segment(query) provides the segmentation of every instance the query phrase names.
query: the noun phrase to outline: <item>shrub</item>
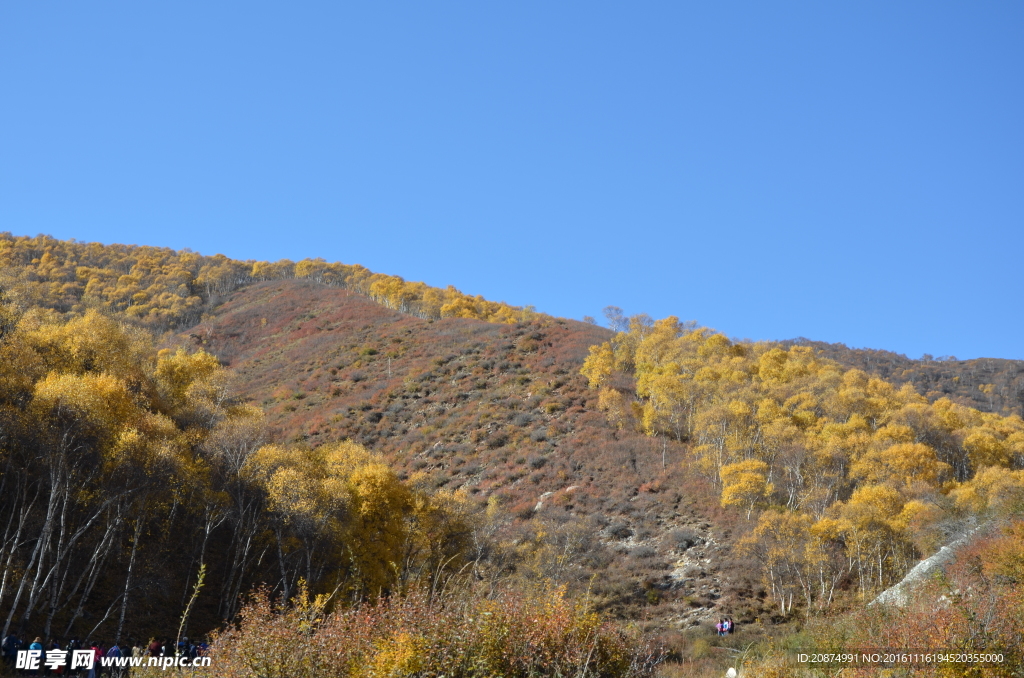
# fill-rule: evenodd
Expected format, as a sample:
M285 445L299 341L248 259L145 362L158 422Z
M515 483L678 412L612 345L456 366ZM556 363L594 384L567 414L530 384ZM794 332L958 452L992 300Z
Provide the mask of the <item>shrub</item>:
M699 540L699 536L696 531L691 528L678 528L670 531L667 536L669 544L674 548L681 550L685 550L696 544Z
M542 402L541 406L544 411L549 414L553 414L562 410L565 408L565 405L559 401L551 400L551 401Z
M539 347L538 342L528 339L529 340L522 341L519 346L519 350L524 353L532 353L537 351Z
M519 413L513 417L512 422L515 426L523 427L529 424L533 421L533 417L528 413Z
M612 522L604 531L607 536L612 538L621 539L627 538L633 534L632 529L626 524L622 522Z
M690 647L689 655L692 659L699 659L705 657L710 653L711 649L710 643L705 638L697 638Z
M512 507L510 511L514 516L522 520L529 520L535 513L536 504L531 501L524 501Z
M656 555L656 550L650 546L642 545L634 548L629 552L631 556L638 559L643 559L650 558Z
M634 630L611 625L581 602L567 598L562 588L530 591L505 591L489 596L467 589L435 596L419 591L325 614L325 600L300 595L293 606L277 610L262 590L240 613L240 622L215 637L210 654L221 678L329 678L375 676L445 676L455 678L491 676L557 676L631 678L651 677L665 654Z
M497 449L507 444L509 439L508 435L501 431L496 432L487 439L487 446L491 449Z

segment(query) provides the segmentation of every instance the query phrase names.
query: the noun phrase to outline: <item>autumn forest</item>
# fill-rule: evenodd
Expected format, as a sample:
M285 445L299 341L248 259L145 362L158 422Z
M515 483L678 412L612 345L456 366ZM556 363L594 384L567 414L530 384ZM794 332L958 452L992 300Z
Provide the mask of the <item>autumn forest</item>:
M1024 362L907 357L806 340L747 343L693 322L606 309L607 327L565 319L324 259L245 261L161 248L76 242L0 233L0 617L8 634L135 644L159 638L206 637L218 676L702 676L739 666L761 676L794 675L793 648L927 647L1003 654L1007 660L984 675L1023 675L1024 620ZM956 556L928 577L905 583L907 572L945 547ZM976 666L950 665L917 675L980 675ZM873 601L898 585L914 592L897 604ZM728 616L735 632L717 636L713 625Z

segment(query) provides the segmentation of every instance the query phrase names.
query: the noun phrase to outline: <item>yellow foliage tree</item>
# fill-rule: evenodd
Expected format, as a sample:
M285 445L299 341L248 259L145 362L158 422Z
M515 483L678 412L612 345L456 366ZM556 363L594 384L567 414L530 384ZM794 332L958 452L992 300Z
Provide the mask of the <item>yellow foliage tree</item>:
M1003 467L992 466L984 467L969 481L959 484L951 493L957 507L975 513L985 514L992 513L1003 515L1010 515L1024 511L1024 470L1013 471Z
M529 321L536 315L530 307L521 308L466 295L452 287L442 290L394 276L375 274L360 265L349 265L317 259L272 262L232 260L223 255L204 256L188 251L178 252L165 248L91 244L61 241L45 236L27 238L0 232L0 285L15 291L24 305L52 309L62 314L82 315L90 307L121 313L160 332L197 323L211 303L241 287L260 281L296 278L322 285L345 287L396 310L426 318L459 317L506 323Z
M900 443L877 450L872 450L858 459L851 467L851 476L873 484L888 482L909 487L916 481L936 487L951 471L951 466L938 460L935 450L931 447L922 443Z
M774 488L766 479L768 468L767 464L762 461L754 459L747 460L723 466L721 470L721 479L723 487L721 501L723 507L736 506L746 509L746 514L748 519L756 506L766 503Z

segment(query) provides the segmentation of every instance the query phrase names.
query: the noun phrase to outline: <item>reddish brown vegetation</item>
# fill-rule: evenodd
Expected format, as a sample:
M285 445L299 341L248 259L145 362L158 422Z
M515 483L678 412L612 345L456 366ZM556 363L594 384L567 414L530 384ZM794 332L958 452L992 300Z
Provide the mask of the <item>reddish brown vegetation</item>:
M1018 519L998 528L992 528L958 553L955 561L916 590L906 607L876 606L852 613L846 617L812 625L811 634L828 651L847 651L886 648L909 651L957 654L988 654L1003 657L999 662L925 662L915 668L912 675L929 676L1019 676L1024 667L1024 522ZM847 670L846 675L877 676L877 667Z
M459 587L458 592L431 596L422 591L323 614L322 601L299 600L296 606L276 611L263 592L242 610L241 622L215 639L212 655L218 675L228 678L322 678L388 676L450 676L454 678L556 676L639 678L652 675L663 654L636 633L603 622L583 602L568 600L561 591L508 592L486 595Z
M239 392L267 411L268 421L283 439L313 445L350 438L384 454L404 477L425 488L463 489L483 507L490 502L513 520L495 527L494 540L513 551L509 567L592 589L598 607L632 617L644 606L652 618L696 623L724 607L750 621L760 613L762 590L751 564L724 557L742 521L722 508L705 483L684 475L682 445L613 428L595 407L579 368L590 346L611 336L607 330L580 322L541 317L531 324L502 325L455 318L429 321L394 312L357 295L300 281L278 281L260 284L235 293L211 318L180 337L180 341L211 350L235 370ZM695 534L691 542L671 540L670 531L686 528Z

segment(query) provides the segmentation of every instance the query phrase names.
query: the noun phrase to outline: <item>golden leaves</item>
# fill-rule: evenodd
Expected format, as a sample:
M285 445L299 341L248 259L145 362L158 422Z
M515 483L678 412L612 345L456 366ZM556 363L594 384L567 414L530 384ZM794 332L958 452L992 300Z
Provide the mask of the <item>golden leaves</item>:
M418 549L426 554L438 550L460 530L460 516L464 510L464 498L448 493L433 499L413 492L380 457L350 440L310 449L291 449L273 445L263 446L252 455L247 467L251 475L265 490L269 508L306 539L325 539L343 560L347 560L364 591L374 595L391 584L396 576L394 563L400 563L410 540L423 543Z
M971 429L969 434L964 439L963 446L967 450L972 463L977 467L988 466L1008 466L1011 458L1010 450L1005 440L1000 440L996 432L982 429Z
M908 487L917 482L922 482L935 487L951 472L951 467L946 463L939 461L935 450L930 446L920 443L911 443L905 442L869 451L854 463L851 468L851 475L855 478L862 479L870 483L890 482Z
M723 466L720 471L723 488L721 498L722 507L738 506L746 509L748 518L754 507L766 501L774 489L771 484L767 482L768 465L762 461L754 459L747 460Z
M122 427L129 426L140 418L142 411L122 380L110 374L82 374L50 373L36 385L30 409L43 420L68 415L91 426L94 430L105 437L116 438Z
M615 357L610 343L606 342L599 345L591 346L580 373L588 378L590 388L599 388L607 381L615 368Z
M84 316L65 322L28 313L22 323L25 341L41 354L50 370L68 373L100 372L112 374L129 381L141 381L146 379L152 347L148 336L94 310L88 310Z
M176 401L183 402L188 398L188 390L195 384L209 381L222 369L216 357L204 351L189 353L180 347L176 352L172 353L166 349L160 352L155 371L155 375L159 382L166 396Z
M192 252L178 252L165 248L88 244L58 241L48 237L26 238L0 234L0 271L6 272L5 281L16 286L27 304L81 315L90 306L125 315L161 330L197 321L211 300L253 282L296 278L357 291L388 307L425 318L462 317L502 323L529 322L535 315L532 307L516 307L463 294L453 287L441 290L419 282L408 282L399 277L373 273L361 265L347 265L318 258L299 261L258 262L233 260L221 255L205 257Z
M1006 515L1024 511L1024 470L1012 471L1004 467L991 466L980 468L972 479L956 486L951 493L957 507L975 513L993 512Z

